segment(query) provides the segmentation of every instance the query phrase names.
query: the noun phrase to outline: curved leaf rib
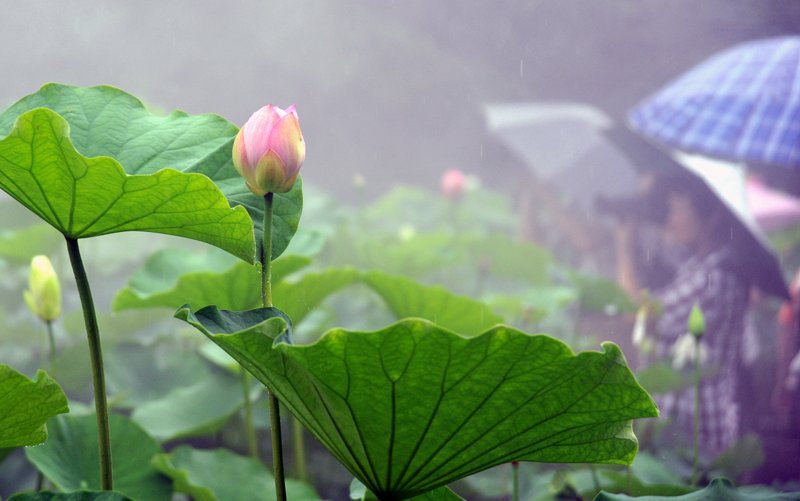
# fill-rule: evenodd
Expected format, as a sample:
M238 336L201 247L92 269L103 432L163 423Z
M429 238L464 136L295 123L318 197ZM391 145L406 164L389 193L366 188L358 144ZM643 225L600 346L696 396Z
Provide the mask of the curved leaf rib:
M303 347L274 342L278 334L266 332L269 320L223 332L204 319L217 318L214 307L193 313L186 307L176 314L199 329L277 393L287 407L374 493L401 500L428 491L476 471L513 460L557 462L631 462L638 446L629 420L658 415L654 402L634 379L616 345L604 345L604 351L574 354L561 342L546 335L531 335L500 325L474 337L464 337L417 318L404 320L377 332L329 331L315 343ZM328 419L317 419L321 411Z

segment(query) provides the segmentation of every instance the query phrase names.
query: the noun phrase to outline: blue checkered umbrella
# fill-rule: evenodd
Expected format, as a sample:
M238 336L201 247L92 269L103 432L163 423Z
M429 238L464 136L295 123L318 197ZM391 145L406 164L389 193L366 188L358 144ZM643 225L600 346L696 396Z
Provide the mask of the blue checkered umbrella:
M780 37L741 44L715 55L672 82L634 108L629 116L630 125L644 136L671 147L693 153L746 163L753 166L766 165L789 167L800 167L800 37Z

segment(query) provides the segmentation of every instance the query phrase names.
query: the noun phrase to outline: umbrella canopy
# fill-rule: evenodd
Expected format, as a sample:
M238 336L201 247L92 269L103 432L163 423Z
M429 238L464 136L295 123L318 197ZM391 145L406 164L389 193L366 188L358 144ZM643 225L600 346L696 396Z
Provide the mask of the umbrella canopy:
M743 265L742 273L750 280L751 284L768 294L786 299L790 297L779 261L772 251L766 238L758 226L748 203L748 192L746 188L746 171L743 165L738 165L697 155L692 155L678 152L673 156L678 162L703 180L713 193L720 199L731 214L730 238L738 259Z
M485 106L485 114L489 131L498 138L524 161L529 170L535 177L545 180L578 205L588 209L599 195L611 197L630 193L635 190L636 178L634 168L629 159L606 137L605 132L613 127L613 122L605 113L593 107L581 103L569 102L536 102L532 103L497 104Z
M800 37L792 36L755 41L738 45L710 58L667 85L633 109L629 116L630 125L644 136L669 147L692 153L754 165L768 165L788 167L800 167Z
M746 170L743 165L681 152L671 153L655 146L626 128L620 127L608 131L607 137L625 153L638 170L671 176L695 176L703 182L696 185L701 191L701 196L716 197L729 214L727 220L731 223L729 238L741 267L740 271L750 283L767 294L787 298L788 292L779 261L756 222L748 204L748 194L746 188ZM693 180L684 178L687 185Z

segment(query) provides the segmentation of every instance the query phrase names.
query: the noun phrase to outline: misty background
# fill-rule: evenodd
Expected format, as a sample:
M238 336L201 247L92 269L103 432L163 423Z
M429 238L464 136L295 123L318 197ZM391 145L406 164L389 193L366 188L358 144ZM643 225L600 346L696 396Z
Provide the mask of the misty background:
M353 194L352 179L358 173L366 177L370 196L377 196L398 182L435 187L443 170L454 167L477 175L487 184L515 196L522 167L519 160L486 131L484 104L541 100L575 100L595 105L616 118L672 78L716 52L741 41L795 32L800 20L800 3L793 0L569 0L508 0L487 2L356 0L245 0L236 2L152 1L121 2L4 0L4 16L0 17L0 59L3 63L0 105L5 107L50 81L79 85L112 84L134 94L157 108L195 113L217 113L240 125L263 104L297 105L309 152L303 171L305 181L347 198Z

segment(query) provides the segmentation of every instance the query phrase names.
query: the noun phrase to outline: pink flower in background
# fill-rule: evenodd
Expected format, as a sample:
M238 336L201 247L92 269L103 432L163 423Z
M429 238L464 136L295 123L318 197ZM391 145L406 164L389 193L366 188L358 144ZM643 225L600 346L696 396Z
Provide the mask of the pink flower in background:
M299 124L298 116L294 104L285 110L270 104L255 112L240 130L235 139L233 147L233 163L239 173L246 181L248 187L253 193L262 196L270 192L281 193L288 192L293 186L305 157L305 144Z
M457 169L449 169L443 173L440 182L440 191L445 198L456 199L462 195L464 191L466 183L466 177L463 172Z

